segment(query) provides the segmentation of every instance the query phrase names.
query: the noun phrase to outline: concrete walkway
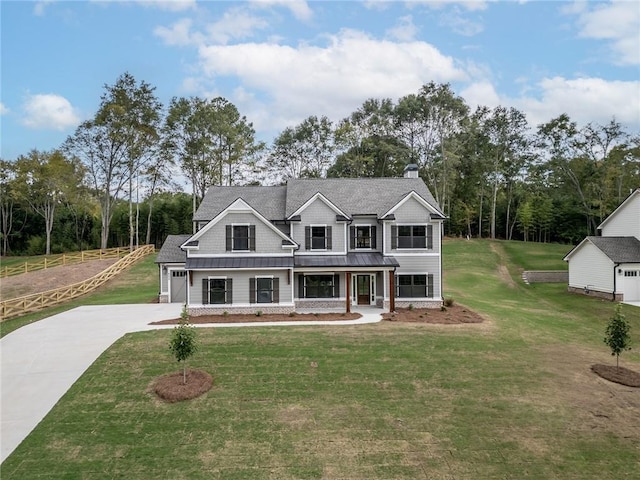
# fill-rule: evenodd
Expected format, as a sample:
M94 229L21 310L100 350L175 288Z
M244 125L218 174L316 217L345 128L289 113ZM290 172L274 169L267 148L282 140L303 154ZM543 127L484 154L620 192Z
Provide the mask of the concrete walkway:
M94 361L118 339L127 333L173 327L148 325L150 322L178 318L182 308L180 304L147 304L137 305L84 306L73 309L25 326L7 335L0 340L0 433L0 464L4 461L48 413L63 395ZM299 325L351 325L380 322L382 310L368 308L357 311L363 315L359 319L327 322L311 321L237 323L196 325L200 327L257 327Z

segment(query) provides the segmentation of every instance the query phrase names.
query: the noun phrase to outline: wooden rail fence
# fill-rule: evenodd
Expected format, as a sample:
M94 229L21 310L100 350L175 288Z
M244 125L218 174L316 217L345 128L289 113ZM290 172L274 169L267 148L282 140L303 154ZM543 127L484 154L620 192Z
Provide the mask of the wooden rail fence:
M42 309L71 300L87 293L97 288L145 256L155 252L155 245L146 245L140 247L119 260L108 268L87 280L63 287L36 294L29 295L6 300L0 302L0 322L4 320Z
M116 248L90 250L79 252L62 254L58 255L45 257L43 260L35 262L25 262L21 264L13 266L6 266L0 269L0 278L8 276L16 275L53 267L58 266L75 264L98 259L120 258L130 253L129 247L118 247Z

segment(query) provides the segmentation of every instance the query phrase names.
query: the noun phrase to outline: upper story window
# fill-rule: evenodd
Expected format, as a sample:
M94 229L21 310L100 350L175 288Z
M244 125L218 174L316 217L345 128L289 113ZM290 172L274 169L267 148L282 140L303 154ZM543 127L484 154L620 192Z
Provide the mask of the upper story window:
M392 249L433 249L433 242L432 225L392 225Z
M305 226L305 250L332 250L332 230L331 226Z
M226 251L255 251L255 225L226 225Z
M371 225L359 225L350 227L350 249L376 249L376 226Z

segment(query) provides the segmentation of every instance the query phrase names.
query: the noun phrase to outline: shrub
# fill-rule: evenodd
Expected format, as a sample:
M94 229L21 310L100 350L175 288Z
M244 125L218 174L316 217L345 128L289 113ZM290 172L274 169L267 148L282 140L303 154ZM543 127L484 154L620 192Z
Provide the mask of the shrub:
M447 311L447 307L444 305L443 304L440 308L440 311L444 312Z
M260 310L259 310L254 314L258 317L261 317L263 314L264 313Z
M455 302L453 297L446 297L444 300L444 305L447 307L451 307L453 306Z
M225 310L222 315L224 316L222 317L228 317L229 313L229 312Z
M290 312L288 316L291 317L295 317L296 313L294 312Z
M415 308L413 304L409 304L408 309L411 311L415 309L413 308Z

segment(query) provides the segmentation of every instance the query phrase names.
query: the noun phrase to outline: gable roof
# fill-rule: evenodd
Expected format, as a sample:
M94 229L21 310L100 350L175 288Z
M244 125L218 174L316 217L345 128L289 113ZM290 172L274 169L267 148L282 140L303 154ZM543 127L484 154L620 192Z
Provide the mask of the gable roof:
M217 216L239 198L240 198L269 221L282 220L284 217L286 190L287 186L214 186L208 190L193 218L194 221L204 221L208 222Z
M614 237L588 236L565 256L563 260L567 261L571 255L579 249L586 242L590 242L606 255L613 263L640 263L640 240L634 237Z
M341 178L319 179L292 179L287 183L286 202L286 217L288 218L310 199L315 195L319 193L328 199L340 210L350 216L359 215L375 215L381 217L413 191L444 218L444 215L423 180L419 178L393 178Z
M179 247L188 240L192 236L188 234L186 235L168 235L156 257L155 263L182 263L186 262L186 252Z
M640 194L640 188L637 188L629 194L626 199L622 201L620 205L598 226L598 230L601 230L606 223L612 218L615 217L618 211L624 208L627 203L630 202L633 197Z

